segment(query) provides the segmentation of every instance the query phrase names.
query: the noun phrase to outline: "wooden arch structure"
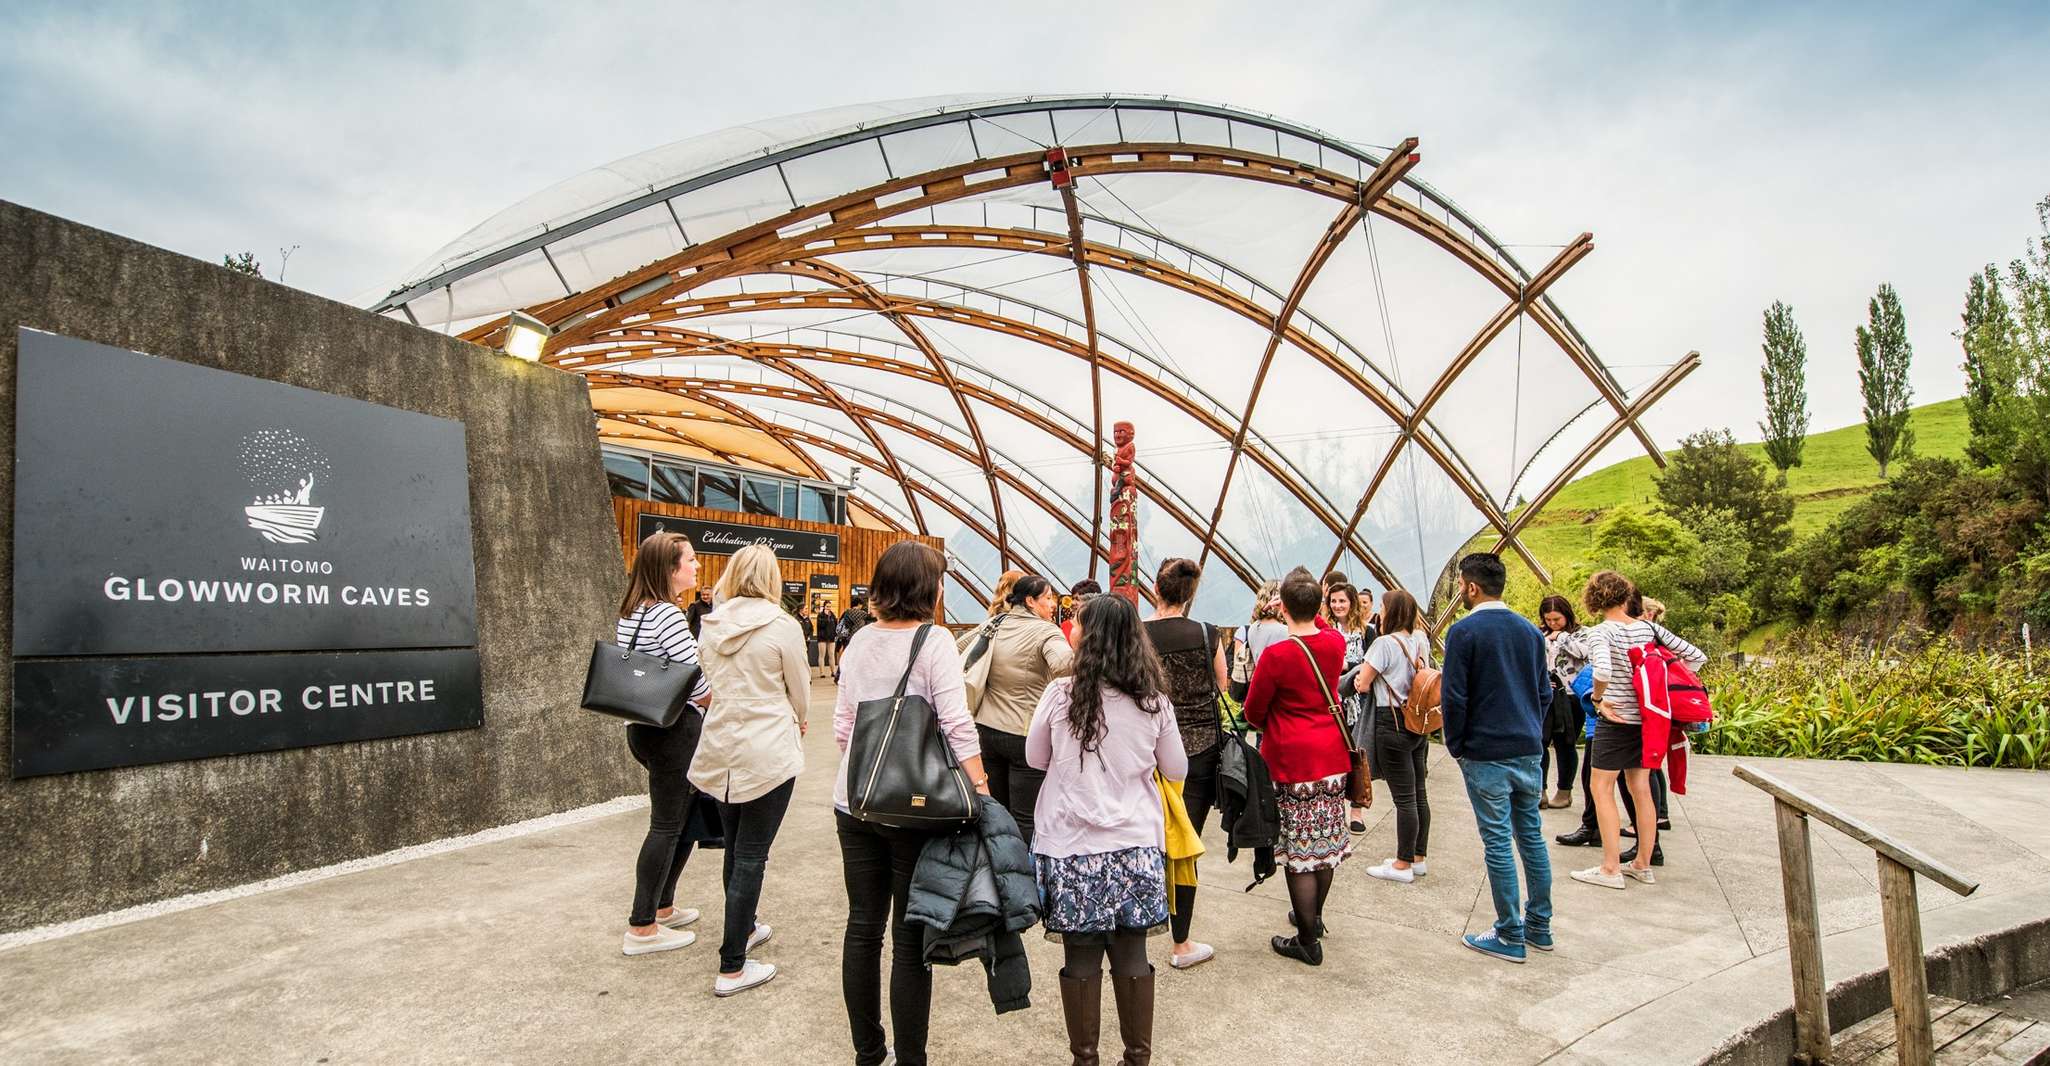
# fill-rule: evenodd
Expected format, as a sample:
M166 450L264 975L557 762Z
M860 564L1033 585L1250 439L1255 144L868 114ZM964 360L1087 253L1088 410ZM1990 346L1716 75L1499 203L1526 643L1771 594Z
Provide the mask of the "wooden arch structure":
M1103 384L1113 380L1158 401L1226 451L1216 496L1192 501L1169 480L1140 473L1148 501L1250 588L1266 575L1224 528L1241 461L1278 485L1330 544L1329 567L1352 557L1385 588L1433 580L1437 571L1391 566L1362 524L1402 459L1436 472L1471 512L1473 527L1547 576L1518 536L1536 513L1607 445L1628 432L1661 464L1664 459L1639 418L1699 362L1691 353L1631 397L1551 299L1551 287L1593 249L1587 233L1563 245L1535 273L1452 203L1414 179L1416 139L1374 152L1266 115L1162 98L1091 96L909 102L761 124L636 156L544 193L475 229L418 270L376 309L492 345L516 309L551 327L545 362L590 377L600 434L811 477L827 477L826 455L888 477L902 504L870 488L861 508L879 524L930 533L929 505L987 544L995 565L1053 569L1018 533L1006 496L1082 544L1091 576L1103 558L1100 469L1092 499L1070 499L992 442L983 413L998 412L1095 467L1106 461ZM1504 301L1419 389L1402 387L1391 334L1378 360L1331 328L1310 305L1313 288L1336 252L1377 218L1425 241ZM1550 413L1560 425L1517 469L1508 489L1492 491L1432 415L1492 343L1527 326L1557 347L1587 390L1584 405ZM1140 175L1275 187L1333 214L1288 278L1233 266L1231 252L1155 228L1107 182ZM1284 350L1330 376L1334 389L1384 420L1393 438L1358 495L1335 496L1254 424L1273 365ZM1120 277L1202 302L1258 329L1265 343L1243 353L1252 381L1243 398L1221 399L1139 338L1121 338L1098 323L1098 287ZM938 251L1057 260L1074 278L1071 311L930 273L856 266L892 254L916 257ZM1088 415L1022 384L1037 372L997 376L934 331L964 329L1038 350L1088 373ZM978 472L984 489L973 499L890 444L897 435ZM950 415L848 383L839 375L856 372L946 391ZM729 323L808 314L877 323L885 336L804 324L762 336ZM1507 502L1546 448L1555 457L1581 444L1513 516ZM1129 218L1083 206L1083 181L1115 197ZM844 420L854 434L780 413L802 408ZM1592 408L1607 414L1592 438L1569 433ZM953 577L967 589L988 586L957 554ZM653 393L675 397L680 407L633 401ZM717 372L744 363L761 381ZM735 151L754 132L766 143Z

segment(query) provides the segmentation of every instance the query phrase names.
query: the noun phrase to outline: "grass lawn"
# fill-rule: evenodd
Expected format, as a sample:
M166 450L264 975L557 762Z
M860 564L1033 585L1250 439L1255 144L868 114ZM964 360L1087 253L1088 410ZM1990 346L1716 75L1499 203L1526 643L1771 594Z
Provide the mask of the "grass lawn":
M1656 503L1655 467L1649 456L1640 456L1588 474L1570 483L1521 536L1525 543L1558 580L1585 564L1592 549L1595 528L1609 508ZM1801 466L1789 471L1787 487L1795 502L1793 525L1797 538L1816 532L1881 484L1876 464L1867 453L1863 423L1809 435ZM1970 430L1961 398L1918 407L1911 412L1917 455L1963 458ZM1506 598L1514 607L1529 608L1548 591L1513 554L1508 557L1510 580ZM1494 543L1490 534L1477 538L1468 550L1483 550ZM1742 444L1745 451L1766 462L1761 444Z

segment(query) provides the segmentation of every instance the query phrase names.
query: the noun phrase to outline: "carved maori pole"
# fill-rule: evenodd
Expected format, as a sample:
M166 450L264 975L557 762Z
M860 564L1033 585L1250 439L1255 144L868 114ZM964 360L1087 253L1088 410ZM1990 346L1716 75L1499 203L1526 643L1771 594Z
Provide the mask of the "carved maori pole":
M1140 599L1136 568L1137 556L1136 504L1138 493L1135 471L1134 426L1129 422L1120 421L1114 424L1114 441L1116 449L1111 462L1112 486L1109 516L1109 543L1110 591L1137 605Z

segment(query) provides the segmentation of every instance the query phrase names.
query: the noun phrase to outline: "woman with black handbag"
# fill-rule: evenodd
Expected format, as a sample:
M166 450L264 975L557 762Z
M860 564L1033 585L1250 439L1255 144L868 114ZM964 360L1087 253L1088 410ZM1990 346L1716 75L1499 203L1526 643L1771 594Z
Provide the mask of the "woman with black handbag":
M889 978L892 1032L896 1061L903 1066L925 1066L933 975L923 960L923 931L905 923L906 900L919 855L934 832L890 825L857 817L850 805L850 743L854 738L857 708L864 702L916 696L929 704L947 745L975 791L986 796L990 792L974 724L965 704L961 661L953 642L928 630L938 606L945 564L937 550L915 541L901 541L885 551L876 565L869 594L876 620L858 631L845 648L834 718L835 738L843 756L834 785L835 819L849 906L842 956L842 987L858 1066L877 1066L891 1054L882 1023L881 955L885 925L890 932L892 962Z
M692 848L682 833L696 793L687 777L701 731L704 711L711 701L709 686L700 674L680 717L668 729L634 722L626 725L629 752L647 770L650 800L649 826L637 858L634 899L622 953L633 957L685 947L696 941L696 934L682 928L699 919L698 909L673 907L676 884ZM681 533L657 532L640 543L616 623L615 639L620 648L659 655L675 663L696 667L699 655L684 612L672 602L697 584L697 562L693 547Z

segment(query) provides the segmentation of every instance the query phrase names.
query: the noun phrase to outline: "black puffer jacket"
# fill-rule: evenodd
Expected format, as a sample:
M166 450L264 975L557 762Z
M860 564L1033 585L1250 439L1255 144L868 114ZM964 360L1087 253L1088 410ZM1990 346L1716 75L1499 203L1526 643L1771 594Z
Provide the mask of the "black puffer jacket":
M983 961L992 1002L998 1014L1029 1007L1030 974L1020 934L1040 921L1039 897L1031 857L1011 814L989 798L977 796L977 820L970 828L930 839L921 852L907 896L906 921L924 926L924 959L929 963L952 965L973 958Z

